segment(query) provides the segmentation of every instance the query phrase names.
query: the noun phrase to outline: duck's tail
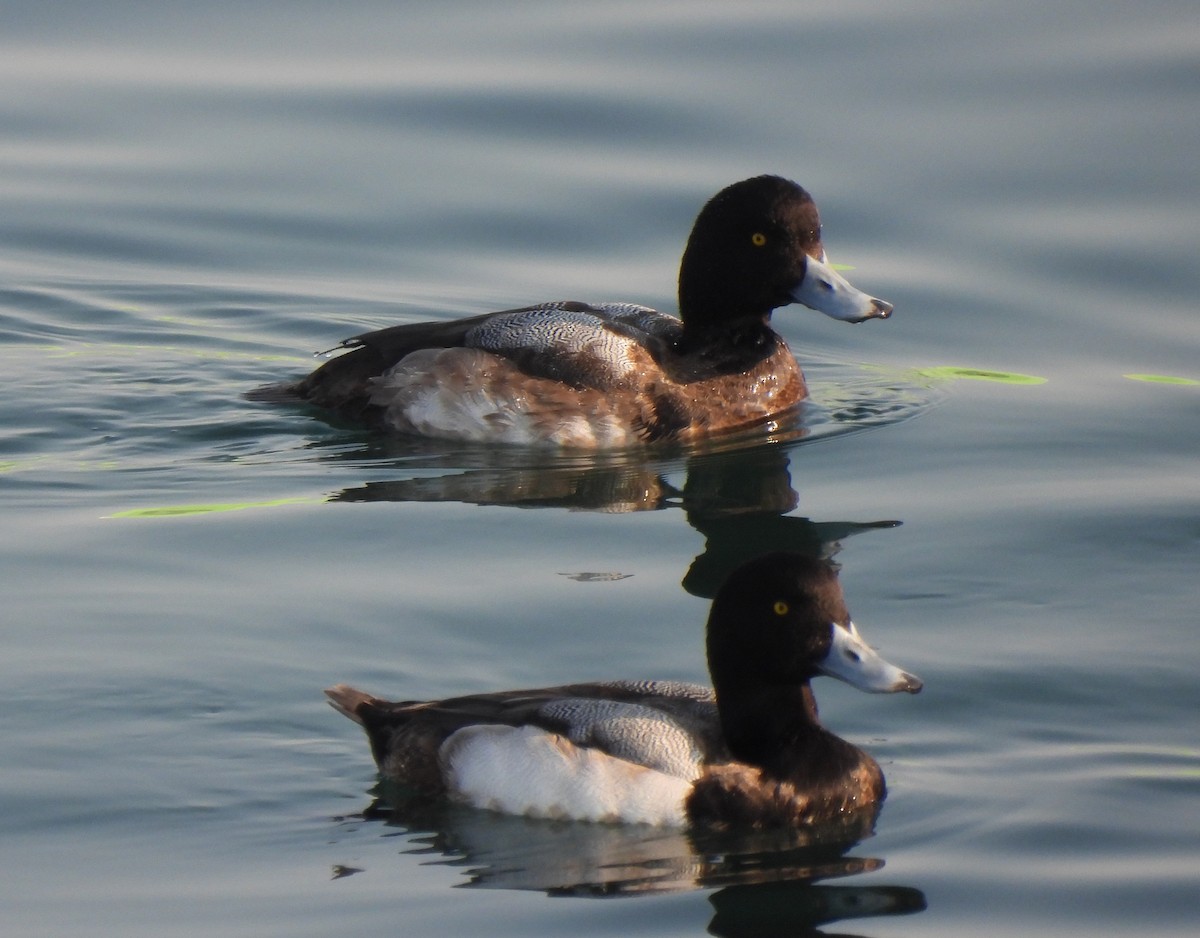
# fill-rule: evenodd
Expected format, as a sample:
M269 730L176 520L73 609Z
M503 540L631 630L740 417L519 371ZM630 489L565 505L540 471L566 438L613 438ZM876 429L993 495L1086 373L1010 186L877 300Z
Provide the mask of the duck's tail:
M377 700L366 693L344 684L338 684L324 691L332 707L360 725L365 725L362 717L358 711L361 706L375 704Z

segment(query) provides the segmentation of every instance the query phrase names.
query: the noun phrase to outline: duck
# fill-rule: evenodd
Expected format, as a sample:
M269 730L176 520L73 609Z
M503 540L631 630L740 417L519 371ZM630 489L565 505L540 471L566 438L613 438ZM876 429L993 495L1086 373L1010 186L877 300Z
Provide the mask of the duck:
M674 680L619 680L470 695L430 701L386 701L341 683L324 691L332 707L364 728L380 777L416 803L452 802L508 814L559 820L728 829L802 829L875 815L887 793L883 773L873 757L821 725L810 681L825 674L872 693L920 692L922 681L885 660L865 642L849 615L833 562L784 551L765 555L738 566L715 595L707 622L706 645L712 687Z
M808 396L803 372L787 344L769 325L773 310L795 302L849 323L890 317L894 306L855 289L827 260L817 206L810 194L795 182L771 174L732 183L712 197L698 214L682 256L678 282L678 317L633 303L556 301L449 321L400 324L350 337L333 350L345 349L300 381L251 392L259 400L300 401L391 433L461 441L591 449L618 448L665 441L687 442L772 421L793 410Z

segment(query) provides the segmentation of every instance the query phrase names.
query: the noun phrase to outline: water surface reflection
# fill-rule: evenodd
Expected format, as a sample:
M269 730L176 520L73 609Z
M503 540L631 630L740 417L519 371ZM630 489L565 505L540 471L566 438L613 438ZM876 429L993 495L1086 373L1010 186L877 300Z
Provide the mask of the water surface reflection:
M708 899L715 911L708 930L713 935L812 935L820 925L848 919L912 913L925 909L925 896L915 888L890 885L824 885L822 881L878 871L885 863L878 857L851 855L856 845L873 834L874 811L839 824L798 830L745 831L681 830L654 827L536 820L451 805L415 805L390 783L381 783L376 792L382 797L356 816L337 819L347 830L374 819L394 827L407 843L402 853L425 858L427 863L462 868L465 878L460 887L540 891L556 897L629 897L702 889L717 889ZM337 866L335 879L360 871Z
M705 538L704 551L694 559L682 581L687 592L710 599L733 568L762 554L783 549L815 557L832 557L845 538L861 532L899 526L896 520L820 522L790 514L801 502L791 480L789 446L763 445L752 449L690 455L683 460L683 484L672 483L675 464L618 460L573 461L545 466L518 465L459 470L449 473L373 482L343 490L330 497L338 501L390 501L457 502L481 505L620 513L681 509L689 525Z

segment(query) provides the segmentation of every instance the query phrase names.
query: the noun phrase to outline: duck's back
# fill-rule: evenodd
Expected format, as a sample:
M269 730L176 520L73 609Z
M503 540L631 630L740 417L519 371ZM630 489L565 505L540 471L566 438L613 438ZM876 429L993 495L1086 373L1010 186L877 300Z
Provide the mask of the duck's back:
M680 329L680 321L647 308L621 304L592 306L574 303L554 303L491 316L465 333L461 347L417 350L371 381L368 396L387 430L480 442L541 443L584 448L621 446L674 436L687 422L664 377L663 364Z
M464 334L464 346L493 353L516 363L527 375L560 381L576 389L614 390L639 386L647 370L656 370L682 335L682 323L678 319L641 305L612 303L592 305L569 301L551 303L490 316Z
M326 692L336 708L364 726L381 773L426 796L448 795L475 806L534 816L684 824L684 802L693 782L713 759L726 759L711 689L677 682L609 682L471 696L431 702L388 703L341 685Z
M618 447L662 440L684 441L748 424L788 409L806 395L802 374L785 343L776 337L769 348L754 348L730 361L706 348L680 352L683 329L679 319L636 304L560 301L453 322L403 325L357 336L342 343L350 352L327 363L290 391L321 406L369 419L390 431L451 439L589 448Z

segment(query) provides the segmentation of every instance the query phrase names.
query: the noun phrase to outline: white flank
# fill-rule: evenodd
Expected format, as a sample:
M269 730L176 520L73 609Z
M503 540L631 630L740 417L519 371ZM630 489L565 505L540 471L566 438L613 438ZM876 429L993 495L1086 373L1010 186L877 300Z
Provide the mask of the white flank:
M479 725L462 728L446 740L439 754L449 789L455 797L477 807L532 817L677 826L685 826L684 801L691 789L692 782L606 755L599 750L577 746L562 737L538 728Z

